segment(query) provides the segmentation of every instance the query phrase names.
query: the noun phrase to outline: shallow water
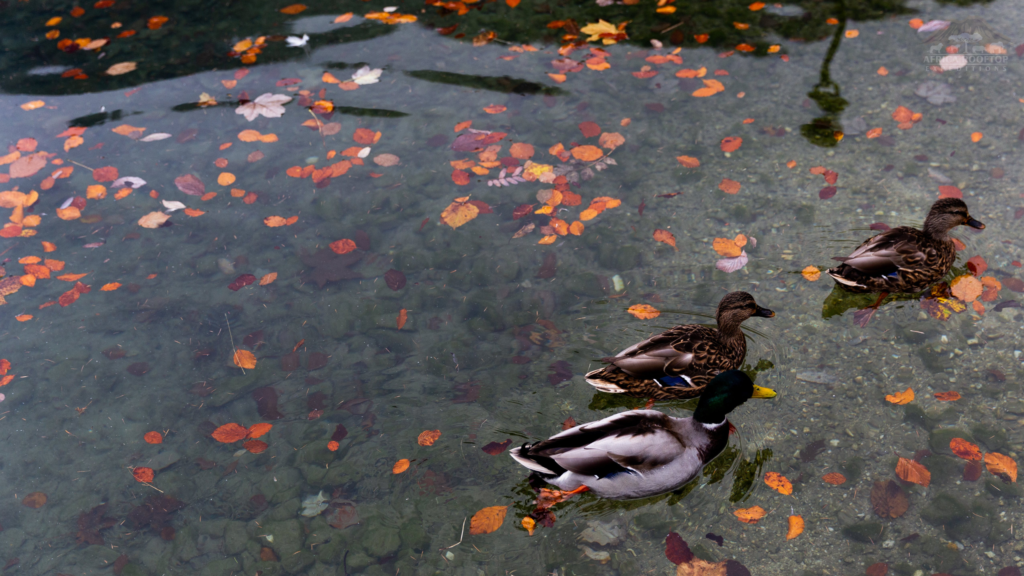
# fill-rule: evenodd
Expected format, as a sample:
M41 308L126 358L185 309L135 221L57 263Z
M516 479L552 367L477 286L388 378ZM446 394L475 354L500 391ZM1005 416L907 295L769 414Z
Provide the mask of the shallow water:
M35 272L37 283L4 295L1 356L10 362L0 413L0 559L7 573L210 574L670 574L676 569L665 555L666 534L676 531L704 561L737 560L753 574L852 575L884 562L892 574L994 574L1023 562L1021 487L986 470L970 481L948 443L958 436L1017 461L1024 450L1024 401L1020 389L1021 196L1017 184L1021 9L1016 3L846 2L770 5L754 12L747 2L676 4L676 13L657 14L653 5L476 2L465 14L412 2L394 4L418 21L392 24L362 17L384 7L355 1L315 4L289 15L278 4L115 3L104 7L10 2L0 7L3 137L2 189L39 195L19 216L13 194L1 197L12 222L0 245L8 278ZM746 290L777 316L747 320L748 365L779 397L747 402L729 417L737 429L725 453L676 493L625 503L582 495L556 505L531 537L520 521L536 509L526 470L489 443L523 444L645 402L595 392L582 377L602 359L677 323L712 323L717 300L731 290ZM919 225L942 185L956 186L985 230L956 229L965 246L947 280L968 273L967 258L981 256L1002 290L943 319L930 316L917 297L887 302L863 328L854 323L854 311L875 299L838 298L828 277L809 282L800 271L847 253L882 224ZM567 225L581 220L582 234L547 232L542 180L487 186L526 162L526 149L570 182L555 215ZM897 457L916 458L932 473L930 486L900 482L910 508L897 518L881 518L872 508L872 487L896 478ZM931 47L956 32L1006 46L1008 54L941 73ZM580 45L556 65L566 29L547 27L554 20L592 22L628 23L620 43ZM272 423L265 449L211 438L218 425ZM716 269L715 239L747 235L747 265L731 274ZM282 114L247 119L235 110L265 93L287 95ZM495 505L508 512L494 533L470 535L468 517ZM552 148L597 147L615 162L562 161ZM442 223L442 212L467 195L478 213L457 228ZM471 129L505 133L490 154L463 146ZM949 20L951 33L936 40L907 22ZM164 201L184 203L162 227L143 227L140 218L167 210ZM266 35L266 46L244 63L233 46ZM777 471L793 482L793 495L776 493L762 478ZM107 38L108 45L62 52L59 41ZM758 524L739 523L734 511L757 506L769 512ZM601 196L622 201L582 222L583 211ZM381 70L379 82L356 85L349 78L363 66ZM922 115L905 130L891 117L899 105ZM693 400L657 403L672 416L687 416ZM648 303L662 315L641 321L625 310ZM802 516L804 532L787 541L788 517ZM910 387L916 400L903 406L884 399ZM255 369L235 365L236 349L254 353ZM834 189L810 169L820 166L839 174ZM110 168L146 184L114 186ZM713 78L724 90L706 97L692 96ZM344 238L356 249L340 256L328 246ZM658 229L673 233L677 249L652 238ZM309 45L288 48L284 36L305 34ZM704 78L677 78L677 70L703 68ZM431 447L417 443L422 431L441 433ZM723 177L740 184L735 195L720 191ZM743 138L738 150L722 152L726 137ZM474 47L473 37L489 31L497 40ZM132 477L141 468L155 469L151 483ZM950 390L962 399L941 403L933 394ZM846 476L841 486L821 480L832 471ZM112 76L110 66L128 62L137 68ZM271 228L267 218L295 221Z

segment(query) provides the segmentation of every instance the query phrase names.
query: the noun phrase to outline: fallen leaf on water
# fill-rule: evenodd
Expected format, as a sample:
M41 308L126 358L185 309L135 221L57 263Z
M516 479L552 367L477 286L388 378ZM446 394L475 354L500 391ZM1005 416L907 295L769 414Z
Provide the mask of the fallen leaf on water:
M243 443L243 448L253 454L258 454L264 452L269 446L267 443L259 440L250 440Z
M900 457L897 464L896 471L897 476L905 481L918 484L926 487L930 485L931 476L930 472L921 464L911 459Z
M293 224L298 221L298 216L293 216L286 219L280 216L268 216L263 220L264 224L269 227L280 227Z
M970 461L982 461L982 455L978 446L962 438L953 438L950 442L950 448L955 455L963 459Z
M245 438L250 439L256 439L266 434L274 427L268 423L258 423L248 427Z
M513 440L508 439L505 441L500 443L496 442L491 442L481 448L484 452L490 455L496 455L500 454L506 450Z
M726 137L721 140L720 147L722 151L727 153L732 152L740 148L743 141L741 137L733 137L729 136L731 137Z
M133 477L139 482L146 483L152 483L154 479L155 474L153 468L143 467L137 467L132 470Z
M759 506L752 506L754 507L743 509L738 509L734 511L734 515L742 522L750 524L755 524L767 514L765 510Z
M660 311L653 307L647 304L637 304L630 306L627 310L628 313L640 319L644 320L656 318L660 315Z
M37 509L45 505L48 496L42 492L32 492L25 496L26 497L22 500L22 504L27 507Z
M307 6L303 4L300 3L296 4L292 4L280 9L279 12L289 15L295 15L300 13L306 10Z
M15 319L20 322L24 322L29 321L33 318L33 316L28 314L21 314L23 315L19 315L15 316Z
M470 519L470 533L473 535L488 534L493 532L500 528L505 518L508 506L492 506L480 510Z
M601 158L605 153L598 147L591 145L583 145L581 146L577 146L571 149L570 152L574 158L583 161L595 161Z
M527 516L522 518L521 524L523 528L527 530L529 535L532 536L535 530L536 525L536 521L531 517Z
M21 104L20 107L24 110L29 111L37 109L43 107L45 104L45 102L41 100L36 100Z
M235 350L233 357L233 361L236 366L245 369L254 369L256 365L256 356L250 351L242 349Z
M144 442L151 444L161 444L163 441L163 437L161 433L155 431L151 431L144 434Z
M738 257L743 252L742 248L746 245L747 239L744 235L740 234L733 239L725 238L715 238L713 242L713 248L719 255L732 258Z
M679 534L675 532L671 532L666 536L665 545L665 555L668 560L674 564L679 565L685 563L691 562L695 556L689 548L687 543L683 540Z
M788 529L786 537L787 540L791 540L799 536L804 530L805 523L802 517L798 515L791 515L788 519Z
M265 93L258 97L254 100L236 107L236 114L244 115L247 120L252 121L261 115L268 118L279 118L285 113L284 104L292 100L289 96L279 94Z
M1008 477L1011 482L1016 482L1017 476L1017 463L1011 458L1001 454L993 452L989 452L984 455L984 460L986 467L991 474Z
M956 278L951 282L950 287L952 295L961 300L968 303L973 302L983 293L983 286L981 281L974 276L968 274Z
M228 423L217 428L211 435L216 441L223 443L233 443L246 438L248 434L248 429L236 423Z
M909 500L905 491L900 487L898 483L892 480L884 482L878 481L874 483L871 492L870 498L874 512L879 516L887 519L900 517L908 511L909 504Z
M484 111L489 114L498 114L503 112L507 110L506 106L500 105L493 105L493 104L483 108L483 112Z
M956 401L961 399L961 395L957 392L953 391L943 392L935 393L934 396L937 400L942 401Z
M441 435L441 432L438 430L427 430L420 433L417 439L418 444L422 446L432 446L435 442Z
M972 143L976 143L982 140L983 138L983 133L981 132L973 132L970 136Z
M656 241L664 243L672 246L674 250L678 251L678 248L676 246L676 240L674 235L670 232L666 230L660 229L656 229L653 234L653 237Z
M905 391L889 395L886 395L885 399L892 404L903 405L910 403L915 399L915 395L912 389L908 387Z
M258 284L261 286L264 286L272 283L276 280L277 276L277 272L271 272L261 277Z
M677 161L683 166L687 168L697 168L700 166L700 162L697 158L685 155L681 155L676 157Z
M353 240L347 239L341 239L328 244L332 251L338 254L345 254L353 251L357 249L357 246Z
M137 66L136 62L129 61L116 64L111 66L106 70L106 74L114 76L124 74L136 70Z
M138 225L145 228L153 229L158 228L170 219L171 215L160 212L150 212L138 220Z
M723 178L718 187L722 192L729 194L737 194L741 188L741 184L737 181L726 178Z
M478 216L480 212L479 208L473 204L469 202L469 196L457 198L441 213L440 220L454 229L462 225Z
M395 462L392 470L393 474L399 474L407 471L410 466L410 461L407 459L402 459Z
M718 80L712 79L702 79L703 87L694 91L691 95L695 97L709 97L724 91L724 86Z
M406 323L408 316L407 310L403 308L399 311L396 321L397 329L400 330L403 328Z
M338 450L340 446L339 442L333 440L328 442L327 447L329 451L334 452Z
M727 273L733 273L743 268L748 262L748 257L744 251L742 251L739 256L723 258L716 262L716 268Z
M792 485L788 479L778 472L767 472L765 475L764 480L767 485L784 495L788 495L792 494Z
M825 474L822 478L825 482L834 485L840 485L846 482L845 476L840 473L836 472Z
M821 271L817 267L809 265L803 269L801 273L804 278L809 281L813 282L818 280L821 275Z

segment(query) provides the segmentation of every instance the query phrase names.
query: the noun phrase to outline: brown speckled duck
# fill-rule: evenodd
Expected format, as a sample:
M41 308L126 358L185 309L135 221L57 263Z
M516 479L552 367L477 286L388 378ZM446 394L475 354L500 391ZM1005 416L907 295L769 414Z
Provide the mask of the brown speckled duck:
M923 290L943 277L951 269L956 257L954 243L947 233L958 225L966 225L979 230L984 229L984 224L972 218L965 203L960 199L948 198L939 200L932 205L922 230L904 226L894 228L868 239L847 257L832 258L843 263L826 271L842 288L855 293L915 293Z
M720 372L740 368L746 355L746 341L739 324L751 316L771 318L775 313L758 305L749 293L738 291L729 293L720 301L716 313L717 329L699 325L680 325L628 348L609 360L608 366L589 372L586 376L587 381L600 391L660 400L692 398L700 395L708 383Z

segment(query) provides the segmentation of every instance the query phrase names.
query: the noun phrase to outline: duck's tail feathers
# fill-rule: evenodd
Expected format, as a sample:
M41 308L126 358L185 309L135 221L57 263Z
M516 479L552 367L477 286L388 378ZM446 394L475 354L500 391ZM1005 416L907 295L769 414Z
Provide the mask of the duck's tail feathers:
M825 272L830 276L837 282L843 285L860 288L864 288L865 286L853 280L848 279L841 275L837 268L831 268Z
M537 461L531 458L529 451L532 445L528 443L525 443L520 447L510 450L510 454L517 462L531 470L540 474L550 476L559 474L547 468L542 465Z
M624 393L628 390L620 386L614 382L616 374L621 377L622 373L616 366L607 366L600 369L592 371L586 374L585 378L588 383L600 391L615 394Z

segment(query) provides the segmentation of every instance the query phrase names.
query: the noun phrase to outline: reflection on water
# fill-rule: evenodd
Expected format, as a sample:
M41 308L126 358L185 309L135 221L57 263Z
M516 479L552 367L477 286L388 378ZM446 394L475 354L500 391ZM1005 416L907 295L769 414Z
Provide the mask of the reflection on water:
M4 155L0 155L2 357L0 559L9 573L126 574L665 573L667 533L676 532L703 561L737 560L755 574L860 574L878 562L896 574L993 574L1020 563L1021 489L1012 466L1024 452L1020 335L1023 249L1019 228L1017 96L1005 85L1020 72L1012 35L1023 17L1014 2L927 4L892 2L749 3L540 3L399 3L392 14L358 1L327 6L144 4L104 0L79 6L15 2L1 8ZM642 405L644 400L594 392L583 377L606 357L679 323L712 322L717 301L736 289L749 292L777 317L750 327L744 371L780 396L742 405L729 417L737 428L724 452L683 488L655 497L618 503L581 493L533 517L537 492L507 449ZM986 230L953 232L965 244L944 283L920 296L890 295L863 328L854 315L878 297L835 293L831 279L804 277L886 226L918 225L929 205L955 188ZM730 274L717 267L716 242L744 235L747 263ZM897 482L909 506L891 514L900 457L928 469L930 483ZM236 111L266 93L291 97L282 110L248 120ZM660 401L654 408L676 417L690 416L693 401ZM582 31L600 19L611 24L610 45ZM782 474L794 487L787 496L765 484L768 471ZM735 512L758 506L767 513L757 524L742 523ZM492 532L473 516L507 506ZM975 298L952 284L967 275L982 285ZM639 303L662 311L643 321L625 311ZM382 70L378 83L357 83L363 66ZM787 541L791 515L803 518L804 532Z

